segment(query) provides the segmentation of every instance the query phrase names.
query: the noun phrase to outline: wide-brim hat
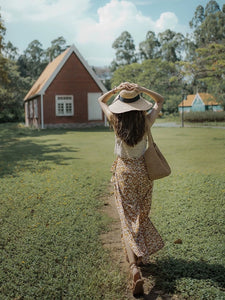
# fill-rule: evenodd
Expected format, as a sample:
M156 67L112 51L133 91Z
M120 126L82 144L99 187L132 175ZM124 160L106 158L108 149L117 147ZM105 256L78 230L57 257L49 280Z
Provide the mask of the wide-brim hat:
M126 90L121 90L119 94L115 99L111 105L109 105L109 110L113 113L122 113L135 110L140 111L145 111L149 110L152 106L152 103L151 103L143 98L137 91L133 90L130 91Z

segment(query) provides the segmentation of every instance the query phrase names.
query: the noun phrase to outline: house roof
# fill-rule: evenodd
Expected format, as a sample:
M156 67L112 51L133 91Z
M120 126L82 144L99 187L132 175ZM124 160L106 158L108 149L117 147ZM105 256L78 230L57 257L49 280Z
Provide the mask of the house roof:
M180 107L184 106L185 107L191 107L193 105L193 101L194 101L197 95L199 95L199 96L205 105L218 105L218 104L215 99L211 94L207 93L199 93L195 94L187 95L187 99L182 101L178 106Z
M74 52L96 83L102 91L102 92L106 92L107 90L100 80L98 78L94 71L93 71L87 63L78 50L73 44L72 46L68 48L57 57L51 62L49 63L36 81L27 94L24 99L24 101L39 95L44 94L46 90L54 79L65 63L72 53Z

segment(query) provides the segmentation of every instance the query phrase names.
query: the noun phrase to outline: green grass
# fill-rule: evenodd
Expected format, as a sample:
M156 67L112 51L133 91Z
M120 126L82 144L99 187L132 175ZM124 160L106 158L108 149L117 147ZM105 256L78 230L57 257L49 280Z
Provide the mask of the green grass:
M114 299L122 293L124 287L118 269L109 261L109 257L102 247L100 240L100 234L106 227L109 221L99 210L103 205L102 196L108 183L111 152L109 148L105 149L105 139L109 141L108 132L103 131L70 131L62 130L40 131L25 129L17 129L13 125L9 127L1 126L0 130L2 142L0 156L1 163L0 178L1 182L0 217L1 230L0 245L1 252L0 257L1 264L0 279L0 299Z
M45 130L41 131L24 128L17 128L15 124L0 125L0 224L1 228L0 237L0 299L124 299L126 281L121 275L117 266L110 261L110 255L101 247L100 234L107 229L110 220L100 212L103 202L102 198L107 192L107 187L111 175L109 171L113 158L113 133L106 129L62 130ZM157 143L171 164L172 176L155 182L151 217L166 243L165 248L152 258L152 264L150 270L150 280L155 281L156 288L168 293L179 295L179 299L213 299L217 300L225 299L225 260L224 256L225 212L225 186L224 182L225 174L224 159L225 133L224 129L202 128L153 128L153 134ZM178 239L182 240L182 244L173 243Z
M225 180L225 167L224 163L225 155L225 130L210 128L192 128L162 129L156 128L154 133L163 152L171 164L173 171L170 177L155 182L155 188L152 211L152 220L161 233L166 243L165 247L156 257L152 264L152 271L156 281L156 287L167 292L179 294L182 299L225 299L225 238ZM173 243L179 240L183 242L181 244Z

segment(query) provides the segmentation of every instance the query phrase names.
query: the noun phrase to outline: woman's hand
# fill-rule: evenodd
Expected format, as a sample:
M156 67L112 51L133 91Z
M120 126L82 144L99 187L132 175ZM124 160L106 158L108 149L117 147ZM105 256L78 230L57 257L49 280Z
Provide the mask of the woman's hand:
M133 90L137 90L138 93L140 88L137 84L126 82L124 82L122 83L118 86L113 89L115 92L119 92L124 89L129 91Z
M115 92L119 92L124 89L129 90L130 90L130 83L126 82L121 83L119 86L118 86L113 89Z

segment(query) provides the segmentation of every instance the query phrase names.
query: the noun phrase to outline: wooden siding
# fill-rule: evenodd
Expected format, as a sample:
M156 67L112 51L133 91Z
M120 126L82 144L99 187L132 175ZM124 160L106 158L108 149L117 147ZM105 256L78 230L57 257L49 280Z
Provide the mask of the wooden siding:
M102 92L98 86L89 73L74 53L73 52L66 62L53 81L49 86L46 91L43 97L44 113L44 124L49 125L47 124L85 123L89 123L88 118L88 92L96 93L100 93ZM74 99L74 116L56 116L55 99L57 95L73 95ZM103 113L101 122L104 122Z
M35 98L25 102L25 121L27 126L29 126L40 127L41 123L41 109L40 96L38 96ZM35 100L37 100L37 116L35 116L35 112L34 103ZM31 117L30 113L30 106L32 106L33 113Z

